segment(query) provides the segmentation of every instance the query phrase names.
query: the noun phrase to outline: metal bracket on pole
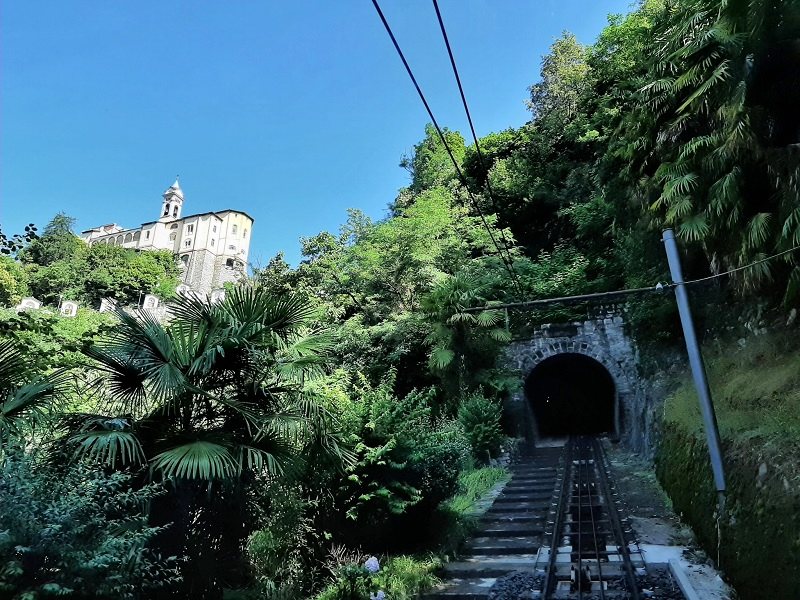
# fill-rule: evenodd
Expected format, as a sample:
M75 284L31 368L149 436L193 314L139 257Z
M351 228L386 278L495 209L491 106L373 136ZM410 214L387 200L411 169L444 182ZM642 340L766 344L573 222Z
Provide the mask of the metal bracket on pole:
M679 253L674 233L671 229L665 229L662 238L664 243L672 279L675 286L675 294L694 383L699 399L705 430L715 485L717 493L719 509L718 517L724 513L726 488L719 431L705 369L693 322L688 295L683 277Z

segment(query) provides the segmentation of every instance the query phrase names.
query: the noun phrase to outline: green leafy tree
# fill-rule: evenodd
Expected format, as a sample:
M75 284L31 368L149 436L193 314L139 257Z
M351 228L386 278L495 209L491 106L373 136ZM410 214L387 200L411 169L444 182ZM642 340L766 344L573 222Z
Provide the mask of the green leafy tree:
M586 60L586 48L579 43L573 34L565 31L560 38L554 42L549 53L542 59L541 81L530 87L531 96L528 105L535 118L556 118L563 122L567 121L575 117L589 89L589 67Z
M110 413L71 415L65 420L69 430L66 439L77 455L115 467L147 465L154 476L171 480L171 493L154 504L154 524L175 523L169 535L159 537L158 546L171 554L189 556L182 572L192 593L217 594L222 581L236 572L243 542L251 525L245 517L248 484L257 476L277 476L301 460L310 444L320 446L328 453L341 458L328 413L304 391L305 381L320 369L329 342L307 329L315 314L312 306L291 296L273 296L260 287L243 286L232 289L223 302L216 304L180 297L173 306L174 318L165 326L144 313L137 317L118 311L119 324L108 338L87 352L96 362L98 391L107 395Z
M415 194L439 186L447 186L451 181L456 180L457 174L452 161L433 124L427 124L425 130L425 137L419 144L415 145L413 154L409 157L404 157L400 165L410 173L411 179L410 191ZM464 140L460 133L451 131L444 128L443 133L456 161L459 165L463 162L466 150ZM404 208L402 198L408 198L401 194L400 203L396 208Z
M641 163L656 196L652 206L663 223L675 226L683 239L702 245L713 270L741 266L767 255L800 244L800 205L798 199L800 160L795 150L800 122L796 108L800 100L800 86L793 75L800 69L800 56L796 48L800 33L800 7L794 2L695 0L667 6L657 25L653 51L655 59L649 82L643 88L645 102L635 116L640 122L631 151L645 158ZM769 279L776 268L785 272L777 263L764 263L743 272L739 283L750 288ZM800 269L795 266L789 277L791 293L800 289ZM785 259L795 265L796 255Z
M102 298L112 298L124 304L137 304L143 293L155 293L165 299L172 297L178 284L179 271L175 257L171 252L164 250L137 251L107 244L96 244L87 247L79 240L81 247L70 258L60 259L45 266L32 268L30 272L30 288L36 297L47 303L56 304L62 299L79 301L94 307L98 307Z
M8 306L17 304L22 297L28 294L28 276L19 263L7 256L0 256L0 304Z
M82 250L85 243L73 233L72 228L75 222L74 218L60 212L50 221L43 231L42 236L32 241L25 249L20 258L24 261L34 263L41 266L47 266L55 262L70 259Z
M130 490L130 476L119 473L107 476L99 472L81 468L55 469L33 455L17 452L0 463L0 594L5 598L39 598L62 597L81 599L137 599L154 590L169 588L179 580L176 557L165 559L146 547L160 529L148 526L143 508L165 490L154 484L137 490Z

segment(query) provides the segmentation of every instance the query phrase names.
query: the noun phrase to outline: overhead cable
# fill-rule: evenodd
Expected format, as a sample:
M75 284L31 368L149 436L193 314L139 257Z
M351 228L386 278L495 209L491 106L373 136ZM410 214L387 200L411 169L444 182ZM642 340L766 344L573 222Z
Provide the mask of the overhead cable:
M608 299L646 293L663 293L674 288L678 285L692 285L709 281L723 277L752 267L798 250L800 250L800 245L739 267L706 277L675 283L659 283L654 286L603 292L561 297L540 299L511 303L489 305L478 307L466 308L461 312L477 312L489 310L498 310L512 308L523 308L549 305L554 304L565 304L596 300Z
M521 287L514 270L511 260L504 255L490 227L488 222L471 190L465 177L445 137L442 129L439 125L427 100L401 48L377 1L371 0L393 44L395 49L403 64L444 146L460 180L469 195L471 202L499 255L504 265L516 287L518 292L522 293Z
M437 0L433 0L433 3L442 35L446 46L453 72L459 91L479 160L482 169L486 171L486 178L485 183L489 198L495 213L499 214L498 206L490 181L489 174L475 129L458 70ZM507 250L510 246L502 228L499 228L500 236Z
M683 282L685 285L699 283L715 279L735 273L752 267L759 264L766 262L795 251L800 250L800 246L796 246L789 249L739 267L720 273L705 277Z
M490 310L498 310L512 308L524 308L542 306L546 306L552 304L565 304L596 300L610 299L622 297L629 295L648 293L662 293L674 287L675 284L664 284L660 283L654 286L613 291L592 293L580 295L530 300L520 302L489 305L478 307L465 308L461 312L467 313L472 312L480 312Z

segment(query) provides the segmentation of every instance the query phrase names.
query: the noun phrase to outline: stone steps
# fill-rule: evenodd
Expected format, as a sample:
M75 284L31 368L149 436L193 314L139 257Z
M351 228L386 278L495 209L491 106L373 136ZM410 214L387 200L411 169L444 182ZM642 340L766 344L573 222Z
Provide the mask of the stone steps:
M540 520L532 520L528 522L488 522L478 529L475 535L479 537L507 537L510 535L541 536L544 532L544 523Z
M486 511L478 520L478 528L465 545L462 558L443 567L441 575L443 584L425 596L431 600L485 600L497 579L513 572L533 572L537 553L542 541L557 481L557 465L561 453L560 449L546 448L536 450L533 454L510 468L511 478Z
M537 552L541 544L537 536L514 536L512 537L474 537L465 545L465 550L473 556L486 555L507 555L530 554Z
M469 557L459 561L448 563L443 569L443 574L449 577L462 579L500 577L510 572L519 571L533 573L536 558L535 554L526 555L522 554L513 556L504 555L492 556Z

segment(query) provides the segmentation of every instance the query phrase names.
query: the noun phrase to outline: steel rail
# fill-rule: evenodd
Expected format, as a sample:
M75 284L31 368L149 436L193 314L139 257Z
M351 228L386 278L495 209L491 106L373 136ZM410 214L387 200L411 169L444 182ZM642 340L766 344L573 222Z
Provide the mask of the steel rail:
M605 600L605 593L603 584L601 558L597 535L597 530L594 512L594 507L591 503L591 492L590 495L590 512L594 549L595 547L595 555L597 560L598 576L600 588L600 600ZM596 474L600 476L597 467L597 462L596 458L593 459L592 465Z
M564 509L568 499L569 484L571 473L573 442L571 438L565 446L564 469L563 467L561 487L559 491L556 512L553 522L553 527L550 550L543 588L543 598L546 599L550 597L552 589L557 582L557 574L556 576L558 550L563 528L563 519Z
M616 541L622 544L618 546L618 550L622 558L623 566L626 576L630 600L640 600L640 595L637 581L626 539L624 531L616 508L613 504L611 492L606 469L607 463L605 450L597 437L592 440L595 450L595 454L601 458L601 467L598 471L600 476L599 481L602 486L602 493L608 507L607 513Z
M580 443L580 438L577 439L576 444L578 449L577 466L577 518L578 534L577 539L578 543L577 554L577 564L576 583L578 595L578 600L582 600L583 596L582 583L582 532L583 528L582 499L582 471L581 467L583 450Z

